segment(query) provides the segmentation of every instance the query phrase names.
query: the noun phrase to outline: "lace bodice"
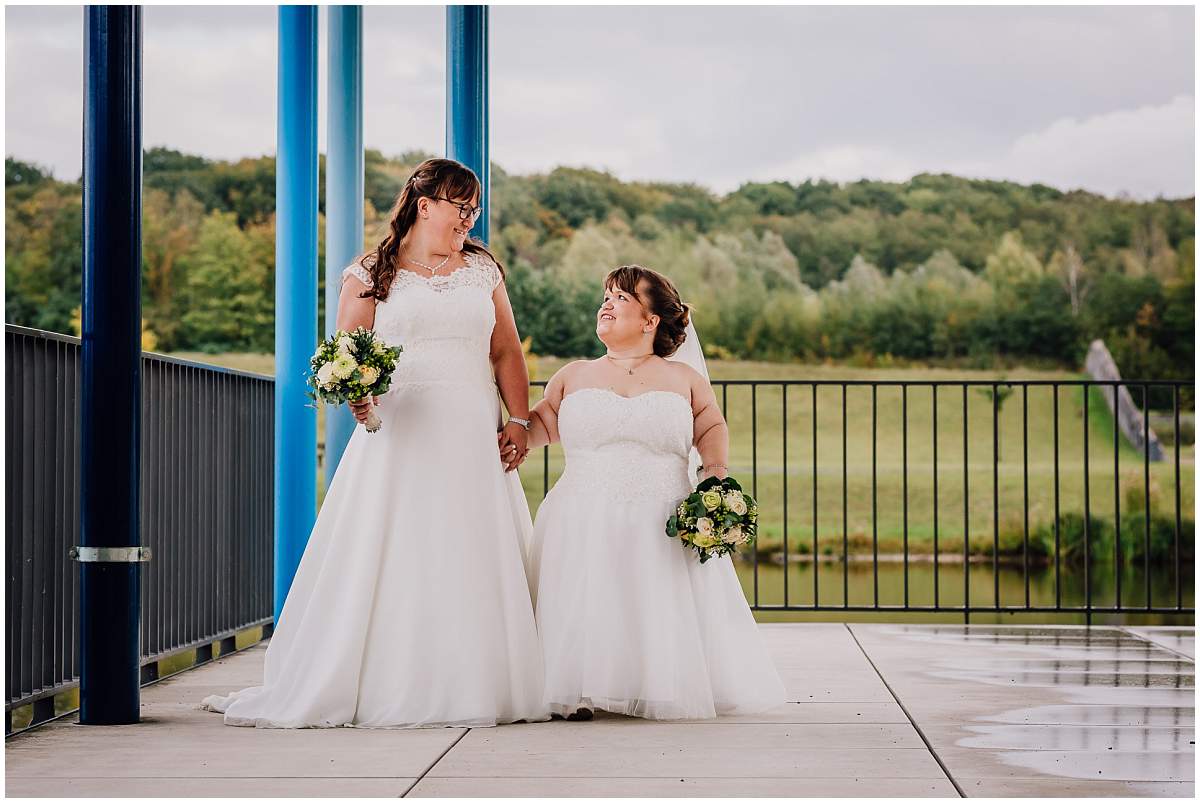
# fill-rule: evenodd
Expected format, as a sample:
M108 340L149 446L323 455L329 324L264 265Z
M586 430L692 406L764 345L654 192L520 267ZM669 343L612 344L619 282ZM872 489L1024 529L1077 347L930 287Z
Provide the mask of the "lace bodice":
M434 384L493 384L490 357L490 343L495 321L495 310L491 295L501 279L499 267L484 255L464 254L465 265L448 274L428 278L410 271L398 270L387 298L375 306L374 330L386 343L403 347L392 382L392 391ZM367 271L356 263L343 270L343 275L353 275L369 287L372 282Z
M586 388L567 393L559 407L558 428L566 460L565 471L558 484L586 484L596 492L615 499L648 498L668 500L672 505L692 490L688 475L688 457L692 445L693 421L690 401L677 393L669 391L651 391L627 398L607 389Z

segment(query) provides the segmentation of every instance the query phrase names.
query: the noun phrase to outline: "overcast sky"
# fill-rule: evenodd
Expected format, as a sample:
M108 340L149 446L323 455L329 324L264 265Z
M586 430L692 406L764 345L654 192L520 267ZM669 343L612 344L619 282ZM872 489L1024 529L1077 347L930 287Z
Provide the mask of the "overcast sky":
M528 174L567 164L605 169L624 179L692 181L725 193L747 180L880 179L903 181L920 172L943 172L1143 197L1195 194L1194 13L1193 7L754 7L493 7L491 13L492 160L511 172ZM225 159L275 152L276 7L147 7L144 12L144 143ZM75 179L81 172L82 8L6 7L5 153L51 167L57 177ZM368 7L364 9L365 143L392 155L415 147L439 153L444 149L444 7ZM326 11L321 9L321 117L323 121Z

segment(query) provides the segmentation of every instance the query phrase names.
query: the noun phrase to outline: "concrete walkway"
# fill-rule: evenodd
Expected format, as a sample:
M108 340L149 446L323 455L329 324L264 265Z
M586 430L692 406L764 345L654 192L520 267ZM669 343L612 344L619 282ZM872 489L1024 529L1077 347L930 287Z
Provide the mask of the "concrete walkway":
M7 796L888 796L1193 797L1194 788L1194 629L860 624L762 624L763 633L792 701L763 716L674 723L652 722L602 714L589 723L553 722L482 729L398 730L261 730L225 727L219 715L196 709L204 695L261 683L263 645L144 688L142 724L94 729L66 719L7 740Z

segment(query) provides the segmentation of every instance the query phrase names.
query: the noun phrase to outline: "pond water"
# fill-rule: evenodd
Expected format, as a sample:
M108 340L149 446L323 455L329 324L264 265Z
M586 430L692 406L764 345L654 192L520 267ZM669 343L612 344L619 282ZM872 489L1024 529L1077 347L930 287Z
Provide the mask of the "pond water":
M886 557L873 572L871 561L818 561L816 592L821 606L836 610L810 612L756 611L758 621L803 621L814 620L899 622L963 622L962 610L936 613L838 611L847 598L852 606L895 606L905 604L905 566ZM755 567L751 561L734 560L748 602L768 607L785 603L802 607L814 604L814 563L808 560L789 563L786 573L782 565L760 557L755 584ZM997 577L990 562L971 562L969 588L972 606L993 606L998 595L1000 606L1026 606L1025 578L1020 564L1000 564ZM1180 597L1184 608L1194 607L1194 567L1190 562L1182 565L1182 588L1178 598L1174 564L1150 566L1150 598L1154 607L1175 607ZM910 560L907 570L908 605L920 607L935 605L934 564L929 560ZM964 574L962 561L939 563L937 574L936 605L961 608L964 597ZM1038 621L1066 624L1085 624L1084 613L1004 613L971 612L970 623L1023 623ZM1028 604L1033 607L1056 606L1056 578L1054 566L1030 566ZM1112 564L1098 564L1090 569L1091 601L1093 608L1112 607L1116 602L1117 578ZM1061 566L1057 587L1061 607L1084 607L1087 599L1082 567ZM1092 614L1092 624L1191 624L1192 616L1176 614ZM1121 606L1134 607L1146 605L1146 574L1142 567L1124 567L1120 580Z

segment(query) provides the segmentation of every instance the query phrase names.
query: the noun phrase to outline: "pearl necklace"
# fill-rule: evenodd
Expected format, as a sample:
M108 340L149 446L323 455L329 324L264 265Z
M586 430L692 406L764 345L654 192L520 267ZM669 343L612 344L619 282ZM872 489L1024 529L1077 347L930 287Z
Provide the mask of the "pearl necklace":
M450 257L448 253L443 260L435 266L429 266L410 257L406 257L407 260L418 266L430 271L431 276L436 273L436 271L446 265Z

